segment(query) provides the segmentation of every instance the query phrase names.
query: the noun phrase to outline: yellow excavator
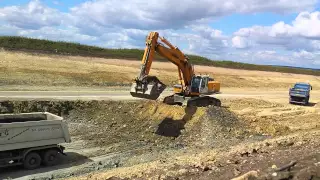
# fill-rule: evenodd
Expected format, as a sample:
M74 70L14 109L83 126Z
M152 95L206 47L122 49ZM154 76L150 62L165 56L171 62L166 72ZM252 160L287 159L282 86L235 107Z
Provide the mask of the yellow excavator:
M150 76L149 73L156 53L163 57L177 66L178 68L179 84L173 86L174 94L164 98L163 102L172 105L185 105L206 106L210 105L221 106L221 101L208 95L220 92L220 82L216 81L208 75L196 75L193 66L190 62L188 57L180 51L178 47L173 46L169 41L162 37L160 37L158 32L150 32L146 40L146 46L142 61L141 71L134 81L131 87L130 94L134 97L156 100L166 88L167 86L163 83L155 76ZM159 38L162 43L158 42Z

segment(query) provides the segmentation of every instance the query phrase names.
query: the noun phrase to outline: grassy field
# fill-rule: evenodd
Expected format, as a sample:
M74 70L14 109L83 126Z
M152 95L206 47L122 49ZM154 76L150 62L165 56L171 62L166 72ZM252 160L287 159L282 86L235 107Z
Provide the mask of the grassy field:
M137 49L108 49L94 46L90 46L84 45L77 43L61 42L57 42L45 40L34 39L22 37L18 37L2 36L0 39L0 47L6 50L15 51L21 51L35 53L40 53L62 55L71 55L91 57L99 57L111 59L141 60L143 54L143 50ZM301 74L315 75L320 76L320 70L316 70L296 68L275 66L258 65L242 63L227 61L210 60L204 57L192 55L188 55L190 59L193 64L200 65L220 67L238 69L253 70L268 71ZM159 56L155 57L159 61L167 61Z
M90 90L105 90L110 87L118 89L118 88L131 85L132 81L138 74L141 66L140 61L136 61L120 59L110 59L91 57L72 56L50 55L38 55L27 53L6 51L2 50L0 53L1 64L0 62L0 90ZM195 70L197 74L208 74L212 77L221 82L223 88L245 88L282 89L287 89L294 83L298 81L309 82L316 88L320 88L320 80L318 76L306 75L300 75L287 73L241 70L239 69L230 71L230 69L224 68L196 65ZM150 74L158 76L161 81L170 86L176 84L178 79L177 69L172 63L164 62L154 62Z

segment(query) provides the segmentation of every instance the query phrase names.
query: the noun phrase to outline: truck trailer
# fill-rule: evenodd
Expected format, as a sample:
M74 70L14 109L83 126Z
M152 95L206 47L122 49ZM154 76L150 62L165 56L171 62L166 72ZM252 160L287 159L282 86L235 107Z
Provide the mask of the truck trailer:
M22 165L26 169L35 169L41 166L42 164L46 166L51 166L59 163L59 153L64 155L64 147L59 143L70 143L71 139L66 122L64 122L62 117L46 112L34 112L32 113L6 114L0 114L0 168L11 166Z

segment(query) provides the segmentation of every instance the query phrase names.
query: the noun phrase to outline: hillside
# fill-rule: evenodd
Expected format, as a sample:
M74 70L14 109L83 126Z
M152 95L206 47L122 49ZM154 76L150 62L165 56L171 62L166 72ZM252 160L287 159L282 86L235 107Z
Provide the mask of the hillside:
M0 90L79 90L90 89L105 90L110 87L130 87L133 80L139 73L141 66L141 62L132 60L109 58L87 57L77 56L38 54L33 53L17 52L2 50L0 53L1 64L0 62ZM274 72L258 71L251 71L239 69L232 69L211 66L195 65L195 72L198 74L208 74L216 80L222 83L223 89L228 88L250 88L277 89L286 90L293 84L298 81L311 83L315 89L320 88L319 80L318 76ZM178 78L177 69L174 64L167 62L161 62L155 61L149 74L156 76L164 83L171 87L177 83Z
M137 49L109 49L93 46L83 45L78 43L74 43L57 41L42 40L22 37L6 36L2 36L0 39L0 47L6 50L15 51L21 51L35 53L44 53L64 55L75 55L79 56L100 57L114 59L141 60L143 54L143 50ZM220 67L231 68L236 69L255 70L268 71L301 74L316 75L320 75L320 70L316 70L299 68L286 67L280 66L262 65L258 65L229 61L225 61L211 60L207 58L199 56L192 55L188 55L192 63L196 65L202 65ZM166 61L161 57L158 56L155 58L159 61Z

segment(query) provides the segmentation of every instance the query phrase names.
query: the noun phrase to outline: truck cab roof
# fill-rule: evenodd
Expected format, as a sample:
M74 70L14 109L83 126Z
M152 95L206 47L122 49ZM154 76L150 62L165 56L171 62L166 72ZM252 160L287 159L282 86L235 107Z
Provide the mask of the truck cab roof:
M298 82L294 84L297 85L305 85L310 86L310 83Z
M308 91L312 90L312 86L308 83L298 82L299 83L295 83L292 89L296 89Z

